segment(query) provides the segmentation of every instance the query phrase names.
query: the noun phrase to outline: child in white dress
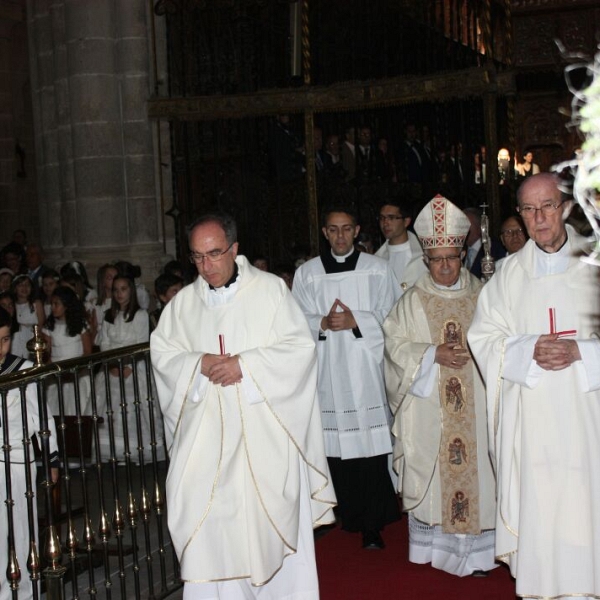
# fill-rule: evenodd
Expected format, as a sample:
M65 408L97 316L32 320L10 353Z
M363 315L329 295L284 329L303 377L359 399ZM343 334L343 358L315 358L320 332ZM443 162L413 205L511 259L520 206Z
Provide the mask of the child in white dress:
M50 361L55 362L92 354L92 341L83 304L73 290L66 286L59 286L54 291L51 297L51 314L48 318L43 334L48 344ZM75 377L68 375L62 378L63 386L63 415L77 415L74 381L67 381ZM90 386L89 376L84 370L78 374L80 405L80 415L91 415ZM60 415L58 392L56 384L50 384L47 390L47 401L53 415Z
M104 380L102 373L96 385L98 397L99 415L104 416L100 411L100 406L104 403L106 407L106 415L105 422L100 432L100 447L102 460L109 460L111 456L109 433L112 424L115 443L115 459L119 462L123 462L127 448L125 442L125 424L127 428L127 438L132 460L139 463L138 445L144 447L144 460L150 460L150 419L148 401L147 371L143 361L132 359L124 362L123 371L125 394L122 399L119 381L119 366L112 366L109 371L110 398L106 397ZM139 308L134 281L118 275L113 281L111 307L105 313L99 340L101 351L116 349L149 341L149 319L147 311ZM135 403L133 366L138 376L139 403L137 408ZM137 409L140 414L140 430L138 433L136 414ZM155 419L159 416L156 410Z
M127 277L134 281L138 304L143 310L148 310L150 305L150 294L142 282L136 282L137 279L141 277L141 267L126 261L118 261L115 265L120 276Z
M11 289L15 301L16 319L20 326L19 337L23 338L25 343L33 337L33 325L43 326L45 319L44 309L41 301L35 298L35 294L31 280L26 274L16 275L12 282ZM28 358L28 354L26 350L21 349L22 344L19 344L20 351L23 358ZM16 352L16 345L13 351Z

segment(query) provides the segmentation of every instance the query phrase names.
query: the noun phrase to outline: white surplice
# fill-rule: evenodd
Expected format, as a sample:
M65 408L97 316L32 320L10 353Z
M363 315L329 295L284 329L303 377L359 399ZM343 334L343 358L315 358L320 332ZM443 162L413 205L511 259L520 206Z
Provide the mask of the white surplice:
M345 459L376 456L391 453L392 448L389 427L391 417L387 403L383 380L383 353L384 345L382 323L400 294L399 286L386 261L362 252L354 270L326 274L321 258L317 257L303 264L297 271L294 278L293 293L308 321L313 337L316 341L319 360L319 378L318 387L327 456ZM360 338L350 330L320 332L320 324L323 316L328 314L336 298L350 308L358 325Z
M151 354L171 458L167 483L168 518L170 531L181 565L182 579L187 583L212 583L196 596L234 597L240 593L216 588L213 584L238 578L243 586L264 586L264 598L271 581L281 585L280 575L294 562L286 559L299 553L301 497L309 500L309 523L315 526L332 522L335 497L329 478L316 392L316 352L305 319L282 279L253 268L244 257L238 256L239 277L230 287L211 290L202 277L183 289L164 309L158 326L151 336ZM210 383L199 371L204 353L220 354L219 335L223 336L226 353L239 356L243 375L242 383L224 387ZM310 546L305 557L313 577L304 587L315 588L314 549ZM318 587L307 595L290 590L290 598L318 598ZM287 583L292 586L296 580L292 572Z
M403 291L413 286L418 279L426 273L427 269L423 261L423 251L417 236L408 230L408 240L405 244L390 245L388 240L378 249L375 255L388 261Z
M600 597L600 521L597 502L600 495L600 346L598 339L599 294L598 268L581 261L578 255L585 241L568 227L568 241L557 253L547 254L530 241L517 253L506 258L501 270L484 287L468 337L472 350L486 380L489 438L498 480L498 498L496 548L497 559L507 562L517 581L517 592L520 596L537 598ZM554 311L555 331L576 330L576 334L568 337L577 341L583 359L560 371L544 371L533 361L533 350L539 335L550 333L550 308Z

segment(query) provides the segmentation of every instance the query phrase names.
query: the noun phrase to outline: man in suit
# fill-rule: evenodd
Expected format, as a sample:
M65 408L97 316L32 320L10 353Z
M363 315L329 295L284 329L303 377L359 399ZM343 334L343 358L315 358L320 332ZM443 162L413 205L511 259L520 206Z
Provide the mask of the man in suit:
M372 183L378 178L378 174L381 170L383 159L381 152L372 142L372 129L368 126L362 126L358 132L358 145L356 149L357 179L362 183Z
M42 285L42 280L45 273L50 268L43 264L44 253L42 247L36 243L31 243L26 247L25 257L25 261L27 269L27 273L31 280L36 297L40 296Z
M339 136L336 134L331 134L326 137L323 156L324 166L324 172L327 177L338 180L344 180L346 176L342 161Z
M417 130L414 123L407 123L405 130L405 138L400 155L401 160L405 162L400 167L400 172L403 172L407 180L412 183L422 183L424 179L425 165L424 151L420 143L417 138Z

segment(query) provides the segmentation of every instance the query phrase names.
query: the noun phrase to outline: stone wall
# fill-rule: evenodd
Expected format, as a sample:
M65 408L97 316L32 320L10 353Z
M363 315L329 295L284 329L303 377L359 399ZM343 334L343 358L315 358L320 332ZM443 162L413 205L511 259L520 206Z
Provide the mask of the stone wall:
M36 175L33 133L33 122L29 79L28 50L24 0L0 0L0 247L9 240L13 231L18 228L26 229L31 239L39 236L39 221L36 208Z
M41 225L41 240L50 264L58 264L72 258L82 260L92 275L99 264L116 259L125 259L142 266L145 281L150 284L165 259L164 255L155 125L146 118L146 102L154 89L150 7L146 0L115 2L92 0L27 0L27 10L38 183L38 209Z

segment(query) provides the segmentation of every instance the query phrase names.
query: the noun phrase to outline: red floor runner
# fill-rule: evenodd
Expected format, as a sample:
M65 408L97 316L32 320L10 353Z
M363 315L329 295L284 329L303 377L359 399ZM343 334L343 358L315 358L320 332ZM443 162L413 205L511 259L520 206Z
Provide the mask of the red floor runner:
M400 522L387 527L382 533L387 547L381 551L361 549L361 534L351 534L336 528L319 538L316 543L316 553L320 584L321 600L385 600L389 599L414 600L515 600L515 585L506 566L500 566L492 571L487 578L456 577L433 568L429 565L417 565L408 562L408 546L407 517L403 516Z

